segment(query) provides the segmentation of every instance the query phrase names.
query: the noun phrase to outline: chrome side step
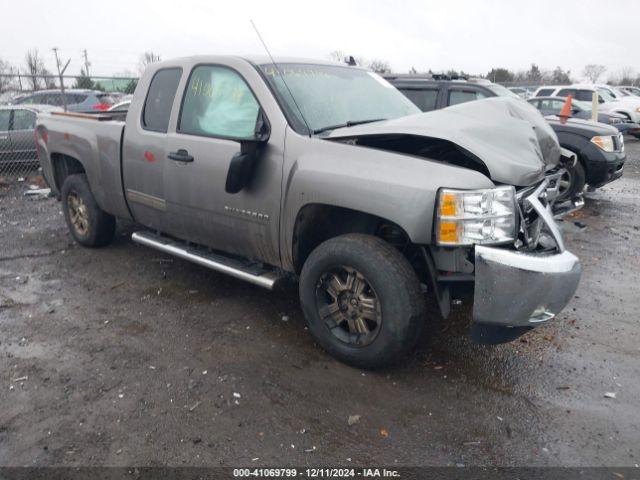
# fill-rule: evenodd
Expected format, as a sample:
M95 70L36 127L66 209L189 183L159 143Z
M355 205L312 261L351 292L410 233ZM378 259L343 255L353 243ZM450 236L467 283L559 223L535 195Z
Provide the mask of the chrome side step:
M216 253L211 252L203 248L192 247L180 241L149 232L134 232L131 239L135 242L156 249L163 252L195 263L211 269L254 284L270 290L274 289L277 282L285 277L277 270L270 270L258 265L246 263L239 260Z

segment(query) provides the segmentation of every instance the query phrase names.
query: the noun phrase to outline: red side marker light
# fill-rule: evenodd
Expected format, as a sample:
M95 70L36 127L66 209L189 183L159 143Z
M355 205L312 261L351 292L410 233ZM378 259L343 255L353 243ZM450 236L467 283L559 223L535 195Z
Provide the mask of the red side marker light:
M144 157L147 161L151 163L155 162L155 157L152 152L148 151L145 151L144 153Z

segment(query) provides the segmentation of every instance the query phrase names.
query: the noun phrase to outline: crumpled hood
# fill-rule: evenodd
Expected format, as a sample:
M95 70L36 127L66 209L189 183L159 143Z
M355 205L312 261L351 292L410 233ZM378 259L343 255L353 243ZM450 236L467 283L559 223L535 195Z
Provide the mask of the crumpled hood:
M557 165L560 157L560 148L556 134L537 109L525 101L504 97L496 97L462 104L435 111L384 121L333 130L326 138L331 139L387 135L408 135L435 138L450 141L471 152L484 162L493 181L518 186L527 186L541 179L545 171Z

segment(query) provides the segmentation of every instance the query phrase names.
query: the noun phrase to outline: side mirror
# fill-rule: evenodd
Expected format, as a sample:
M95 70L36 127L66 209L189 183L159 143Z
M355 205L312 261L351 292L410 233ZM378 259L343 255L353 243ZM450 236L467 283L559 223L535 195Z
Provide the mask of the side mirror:
M236 153L231 159L225 185L225 190L227 193L234 194L239 192L250 184L254 172L263 147L268 142L270 135L270 127L265 115L260 108L258 113L253 137L244 139L239 139L240 145L240 152Z

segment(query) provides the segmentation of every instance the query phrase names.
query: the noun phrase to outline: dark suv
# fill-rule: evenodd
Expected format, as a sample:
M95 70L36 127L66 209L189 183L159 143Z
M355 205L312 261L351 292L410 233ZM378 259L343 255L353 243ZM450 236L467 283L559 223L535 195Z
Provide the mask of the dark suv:
M107 110L114 104L114 100L110 95L103 92L91 90L69 89L65 89L64 97L66 98L67 110L73 112L81 112L102 111ZM60 107L64 106L64 99L61 90L43 90L19 98L14 100L13 104L18 105L48 105Z
M560 183L560 200L572 199L580 195L586 183L595 189L622 176L625 157L623 140L617 129L604 124L582 120L572 120L562 123L549 117L547 119L557 135L561 146L577 155L577 162L573 168L567 168ZM475 80L443 76L395 75L388 75L384 77L423 111L430 111L470 101L498 96L519 97L505 87L483 79Z

